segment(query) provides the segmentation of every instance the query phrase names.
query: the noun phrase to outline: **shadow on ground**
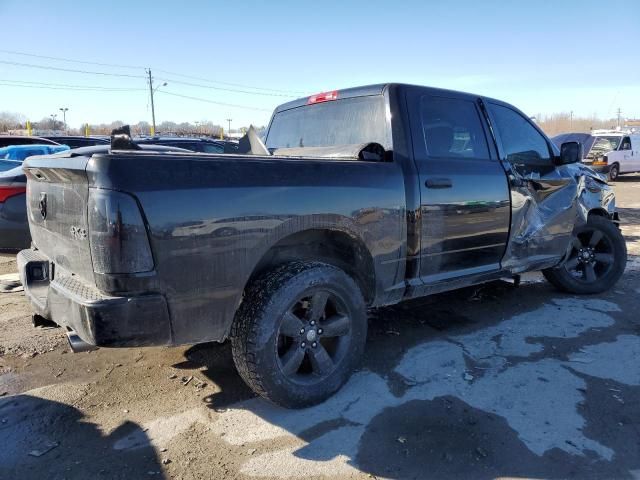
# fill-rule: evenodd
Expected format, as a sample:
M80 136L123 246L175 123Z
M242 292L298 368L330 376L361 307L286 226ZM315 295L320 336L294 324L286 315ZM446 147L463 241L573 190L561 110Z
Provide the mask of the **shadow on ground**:
M188 366L207 365L206 375L223 388L222 392L208 397L207 403L221 412L211 429L232 446L256 446L259 452L244 462L239 473L256 477L297 478L327 474L344 477L357 471L390 478L493 478L500 476L561 478L633 478L640 469L640 326L621 314L624 307L603 298L561 296L544 283L535 283L518 288L499 282L435 296L372 312L365 365L338 394L317 407L295 411L281 409L253 396L233 370L228 345L196 347L188 352Z
M150 446L127 452L113 450L113 440L141 429L136 423L126 422L108 435L104 435L94 424L83 421L83 414L74 407L54 401L27 395L17 395L0 400L0 479L29 479L33 478L68 479L108 478L113 479L148 478L164 478L159 460Z

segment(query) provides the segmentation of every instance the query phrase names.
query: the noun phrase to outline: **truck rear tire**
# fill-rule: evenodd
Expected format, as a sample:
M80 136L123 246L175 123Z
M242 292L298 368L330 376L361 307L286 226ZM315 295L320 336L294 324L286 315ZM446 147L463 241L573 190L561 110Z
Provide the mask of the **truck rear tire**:
M332 395L346 382L361 359L365 344L367 331L366 306L360 289L351 277L334 266L317 262L293 262L278 267L252 282L245 292L243 301L236 315L231 334L233 359L239 374L253 391L274 403L287 408L300 408L320 403Z
M600 216L590 216L586 224L576 229L573 240L572 250L567 260L561 265L554 268L543 270L543 274L548 281L561 290L571 293L582 294L589 294L600 293L609 289L617 282L622 275L626 266L627 256L626 244L623 236L615 224L608 219Z

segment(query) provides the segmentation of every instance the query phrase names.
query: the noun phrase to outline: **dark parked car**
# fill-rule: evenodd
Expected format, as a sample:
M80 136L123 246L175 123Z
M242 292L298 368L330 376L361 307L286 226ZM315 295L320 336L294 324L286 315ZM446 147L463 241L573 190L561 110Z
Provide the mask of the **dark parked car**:
M364 348L367 329L366 309L539 269L558 288L574 293L599 293L611 287L624 272L627 248L618 227L614 193L596 173L581 164L580 144L571 141L557 148L521 111L501 101L470 94L416 86L386 84L323 93L284 104L274 111L264 145L251 129L236 155L170 154L120 150L96 153L71 152L26 160L29 218L34 247L19 254L18 263L26 293L36 313L65 327L87 344L115 347L188 344L231 339L233 359L241 376L255 392L283 406L299 407L321 402L341 387L356 366Z
M56 142L45 138L40 137L26 136L4 135L0 135L0 148L13 145L22 145L39 144L60 145Z
M46 138L64 145L68 145L71 149L90 146L99 145L107 145L110 143L110 139L107 137L96 137L74 136L51 136Z
M188 137L163 137L157 136L155 137L142 137L132 139L136 144L143 145L162 145L181 148L196 152L209 153L237 153L238 149L238 143L224 140L215 140L206 138Z
M30 237L27 220L26 209L26 177L20 165L10 170L0 172L0 250L15 250L26 248L30 245Z

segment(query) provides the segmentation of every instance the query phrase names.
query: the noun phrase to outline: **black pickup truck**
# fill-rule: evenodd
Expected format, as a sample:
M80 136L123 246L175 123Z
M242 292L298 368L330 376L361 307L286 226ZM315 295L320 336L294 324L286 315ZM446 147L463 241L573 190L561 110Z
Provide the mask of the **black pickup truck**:
M273 114L264 143L251 131L235 155L138 151L128 148L125 134L105 153L75 151L26 160L28 213L34 247L19 254L19 267L26 292L37 314L62 326L88 344L107 347L189 344L230 339L238 372L255 392L283 406L300 407L320 402L340 388L356 366L366 341L367 309L539 269L553 285L572 293L600 293L620 279L626 263L626 246L618 228L614 194L601 176L581 164L581 145L567 142L558 149L525 114L504 102L465 93L399 84L384 84L323 93L279 106Z

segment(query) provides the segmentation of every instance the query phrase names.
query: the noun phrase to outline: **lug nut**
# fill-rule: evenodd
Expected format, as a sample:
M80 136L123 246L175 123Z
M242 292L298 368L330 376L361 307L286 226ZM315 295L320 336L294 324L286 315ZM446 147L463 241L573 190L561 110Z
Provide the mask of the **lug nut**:
M321 328L320 327L317 331L318 334L322 334L323 333L323 329Z
M305 333L305 329L303 328L300 329L300 334L304 334Z
M304 342L302 342L301 345L302 348L305 348L306 347L306 343Z
M317 343L315 342L313 342L312 345L313 348L316 348L317 347Z
M315 325L315 321L311 320L310 323L310 325L313 325L311 326Z

